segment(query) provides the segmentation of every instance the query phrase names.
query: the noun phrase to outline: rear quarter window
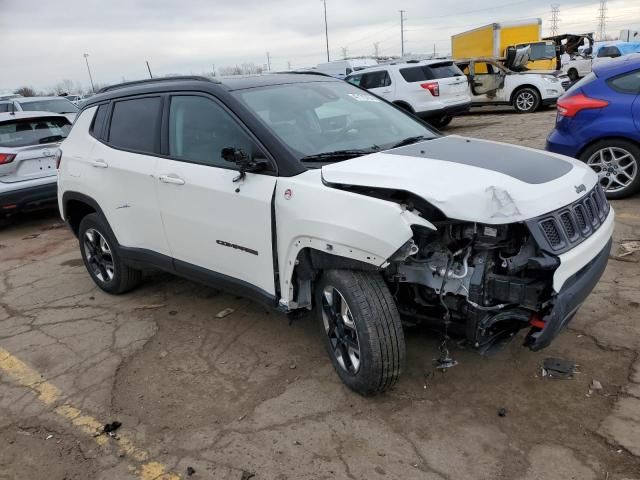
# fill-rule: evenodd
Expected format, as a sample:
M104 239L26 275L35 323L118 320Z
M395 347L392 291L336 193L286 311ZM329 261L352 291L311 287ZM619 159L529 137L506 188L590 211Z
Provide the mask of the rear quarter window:
M118 101L113 104L113 111L111 117L108 143L113 147L144 153L159 153L159 138L161 107L161 97L145 97Z
M640 94L640 69L610 78L606 81L607 85L615 91L628 94Z
M460 76L464 75L460 68L452 62L444 62L434 64L411 67L400 69L400 73L405 80L410 83Z
M103 137L104 129L107 117L108 104L99 105L94 115L90 129L90 134L95 138L99 139Z

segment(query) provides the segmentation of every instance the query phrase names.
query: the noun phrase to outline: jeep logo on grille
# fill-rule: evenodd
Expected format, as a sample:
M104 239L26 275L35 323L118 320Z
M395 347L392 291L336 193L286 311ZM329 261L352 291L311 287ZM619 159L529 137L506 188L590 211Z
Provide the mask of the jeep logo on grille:
M574 187L577 194L581 193L582 192L586 191L586 186L583 184L581 184Z

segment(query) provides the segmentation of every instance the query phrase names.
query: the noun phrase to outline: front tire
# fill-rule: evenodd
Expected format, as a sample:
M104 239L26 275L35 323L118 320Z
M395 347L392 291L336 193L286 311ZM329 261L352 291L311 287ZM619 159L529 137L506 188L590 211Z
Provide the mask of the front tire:
M100 215L93 213L84 217L80 223L78 236L82 258L88 272L98 287L111 294L121 294L131 290L140 283L142 276L141 271L131 268L123 262L117 250L117 243L107 223Z
M539 107L541 103L541 98L539 93L535 88L526 87L517 91L513 99L513 105L518 113L531 113L536 111Z
M385 391L395 384L404 366L405 360L405 343L399 314L394 301L382 277L377 273L346 270L329 270L324 273L316 288L316 304L319 324L326 348L335 369L341 379L349 388L363 395L374 395Z
M575 68L571 68L567 73L568 76L572 83L573 82L574 83L580 79L579 75L576 69Z
M580 160L584 162L597 173L601 185L609 199L619 199L632 195L640 190L640 147L635 143L620 139L598 141L586 149L580 156Z

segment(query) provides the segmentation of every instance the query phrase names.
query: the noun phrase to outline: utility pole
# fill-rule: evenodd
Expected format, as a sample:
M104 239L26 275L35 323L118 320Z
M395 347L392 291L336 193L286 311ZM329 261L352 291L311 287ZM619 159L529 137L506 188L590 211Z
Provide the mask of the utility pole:
M89 54L85 53L84 52L83 56L85 59L87 67L91 85L92 91L92 93L95 93L95 89L94 85L90 68L88 60Z
M149 62L147 60L146 62L146 66L147 66L150 77L151 78L153 78L150 68Z
M400 10L400 16L401 36L401 57L404 57L405 50L404 49L405 44L404 35L405 30L404 29L405 14L405 10Z
M348 51L347 47L342 47L341 49L342 55L344 60L346 60L348 55Z
M271 70L270 55L268 51L266 52L267 62L267 71L269 71L270 73Z
M560 4L552 4L551 7L551 20L550 18L551 23L550 32L551 36L555 36L558 35L559 30L558 26L560 21L559 16Z
M605 40L606 34L606 30L607 8L607 0L600 0L599 13L598 18L597 16L598 22L599 40Z
M324 18L325 30L326 48L327 62L331 62L330 61L329 47L328 34L327 13L326 0L322 0L324 7Z

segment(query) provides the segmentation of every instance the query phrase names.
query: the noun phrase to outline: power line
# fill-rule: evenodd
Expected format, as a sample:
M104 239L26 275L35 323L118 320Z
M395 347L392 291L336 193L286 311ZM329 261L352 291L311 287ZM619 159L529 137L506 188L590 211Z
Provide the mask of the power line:
M606 34L607 7L607 0L600 0L599 13L597 18L598 22L598 32L599 40L605 40Z
M558 29L560 19L559 18L560 5L556 4L552 4L551 7L551 20L550 18L551 23L550 32L551 36L558 36L559 28Z

